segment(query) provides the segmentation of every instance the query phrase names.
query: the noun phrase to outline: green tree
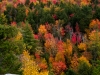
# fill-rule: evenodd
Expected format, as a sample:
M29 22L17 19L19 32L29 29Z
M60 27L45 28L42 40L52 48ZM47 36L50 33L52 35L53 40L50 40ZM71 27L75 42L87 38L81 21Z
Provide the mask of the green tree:
M20 69L21 64L19 60L19 57L22 52L24 48L24 45L22 40L21 39L19 40L15 40L15 39L17 35L19 30L17 29L19 28L4 25L0 25L0 72L1 74L10 73L15 73L19 74L21 72Z
M37 40L34 39L33 32L31 27L27 22L26 24L23 28L22 34L23 32L23 38L24 42L26 45L26 49L29 50L29 51L32 55L35 51L37 44Z
M78 67L78 71L79 75L92 75L92 70L91 66L90 66L85 62L80 62L79 66Z

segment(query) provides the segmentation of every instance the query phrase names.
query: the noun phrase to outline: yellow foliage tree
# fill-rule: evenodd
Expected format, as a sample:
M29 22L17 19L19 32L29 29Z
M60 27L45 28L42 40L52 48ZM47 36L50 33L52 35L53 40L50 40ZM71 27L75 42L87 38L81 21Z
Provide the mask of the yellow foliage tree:
M57 52L55 59L55 61L59 62L60 61L65 62L64 54L61 52Z
M22 38L22 34L19 30L18 33L16 37L15 36L15 40L21 40Z
M81 50L79 51L83 51L87 50L87 45L84 43L80 43L78 46L78 48Z
M21 70L23 70L23 75L48 75L48 71L45 71L39 72L39 68L35 61L34 60L29 54L28 51L24 50L22 55L21 58L22 66Z
M100 40L100 32L95 30L93 31L89 34L89 39L92 41L96 41L96 42Z
M71 41L68 39L66 40L68 41L64 44L65 50L65 54L68 56L66 57L70 57L72 54L72 49L73 49Z
M90 68L91 65L87 59L85 58L87 57L82 56L77 60L80 62L85 62Z

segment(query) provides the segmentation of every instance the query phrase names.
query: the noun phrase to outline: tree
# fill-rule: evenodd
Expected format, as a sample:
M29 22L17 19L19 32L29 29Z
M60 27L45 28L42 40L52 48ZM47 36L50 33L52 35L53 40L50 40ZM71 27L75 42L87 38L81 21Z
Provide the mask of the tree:
M21 71L20 70L21 62L20 64L19 57L22 52L24 48L24 45L22 39L19 39L15 40L15 39L18 34L18 30L19 32L18 28L4 25L0 25L0 73L4 74L7 73L13 73L20 74Z
M25 26L22 28L23 38L24 42L26 45L26 49L29 50L29 51L32 55L35 51L37 43L37 39L36 41L33 36L33 32L30 25L26 22Z

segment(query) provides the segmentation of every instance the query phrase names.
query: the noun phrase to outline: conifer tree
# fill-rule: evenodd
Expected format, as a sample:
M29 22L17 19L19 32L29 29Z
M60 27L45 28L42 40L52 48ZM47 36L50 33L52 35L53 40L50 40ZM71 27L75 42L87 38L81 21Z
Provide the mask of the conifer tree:
M26 49L29 50L29 51L31 54L35 52L35 51L37 40L34 39L33 32L29 24L27 22L24 28L23 29L23 33L22 31L23 35L23 38L24 42L26 45Z

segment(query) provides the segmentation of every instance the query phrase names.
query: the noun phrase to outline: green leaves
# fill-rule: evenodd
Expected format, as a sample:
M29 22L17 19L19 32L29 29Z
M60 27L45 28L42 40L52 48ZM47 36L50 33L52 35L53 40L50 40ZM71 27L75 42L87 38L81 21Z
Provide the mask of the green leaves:
M21 64L18 57L19 57L19 56L24 49L24 45L22 40L17 40L13 39L17 36L19 30L18 29L18 28L5 25L0 25L0 73L4 74L7 73L14 73L18 74L20 72L19 69Z
M16 36L18 32L18 29L15 27L8 26L2 25L0 25L0 38L1 36L0 40L5 39L7 39L12 38Z
M23 32L22 30L23 36L23 40L26 45L26 50L30 50L28 51L33 54L35 51L35 47L36 49L37 42L34 38L33 35L33 31L32 31L30 26L27 22L24 28L23 26L23 30L22 28Z

